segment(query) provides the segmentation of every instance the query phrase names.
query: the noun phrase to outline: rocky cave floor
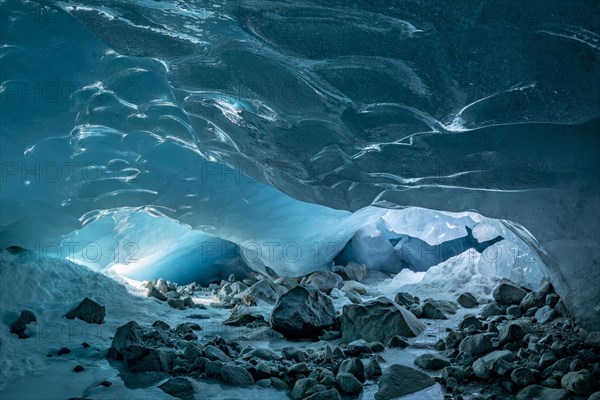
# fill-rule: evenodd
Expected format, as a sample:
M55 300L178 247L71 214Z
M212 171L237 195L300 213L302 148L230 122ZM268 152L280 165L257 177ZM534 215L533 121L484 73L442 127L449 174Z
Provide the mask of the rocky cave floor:
M148 324L125 321L110 335L110 348L84 342L47 353L48 359L71 358L74 363L69 380L76 380L90 370L85 363L91 359L105 358L107 365L93 372L96 380L79 398L94 399L117 398L111 387L117 380L132 389L152 388L166 398L195 399L222 398L252 398L251 392L263 399L291 398L295 400L366 399L386 400L401 397L405 399L600 399L600 332L587 332L573 322L551 284L546 281L538 291L530 291L506 280L493 289L493 300L479 300L469 293L463 293L454 301L417 298L399 291L393 299L371 295L368 283L363 284L368 272L365 266L350 263L331 272L320 271L301 278L268 279L256 274L239 282L232 276L226 281L205 287L195 284L180 286L161 279L145 283L138 289L154 307L168 307L171 325L161 320ZM64 317L92 326L104 322L106 309L94 300L91 293ZM10 328L11 333L26 342L37 318L33 312L23 310Z

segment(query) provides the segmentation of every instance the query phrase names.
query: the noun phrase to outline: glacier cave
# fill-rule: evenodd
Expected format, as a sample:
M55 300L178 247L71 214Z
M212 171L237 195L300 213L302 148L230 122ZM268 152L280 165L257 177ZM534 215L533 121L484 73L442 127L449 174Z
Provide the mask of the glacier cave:
M600 400L600 3L583 0L474 1L274 0L0 0L0 399L331 399L574 399Z

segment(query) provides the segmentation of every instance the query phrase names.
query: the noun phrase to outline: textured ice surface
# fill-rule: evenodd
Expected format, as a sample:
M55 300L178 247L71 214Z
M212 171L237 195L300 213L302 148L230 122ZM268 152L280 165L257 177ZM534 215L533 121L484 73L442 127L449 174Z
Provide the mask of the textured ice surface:
M449 6L434 1L390 9L385 3L358 5L350 10L342 0L318 8L311 3L230 2L182 7L178 2L115 2L109 5L90 1L47 3L8 1L2 3L1 138L2 177L0 241L56 250L64 236L88 223L91 231L87 237L110 237L98 216L125 210L139 210L171 218L191 228L250 249L243 257L258 270L264 265L291 275L327 266L331 251L365 225L366 210L354 216L349 213L374 204L384 207L419 207L455 212L470 210L502 221L499 230L514 233L537 251L564 302L584 325L600 322L600 293L589 289L589 283L600 280L600 227L600 178L597 59L598 4L582 1L549 3L536 0L516 8L509 3L486 2L475 11L468 1ZM287 260L280 250L270 258L271 240L303 251L297 262ZM309 263L315 240L325 246ZM137 231L139 237L152 237L154 229ZM142 249L140 254L153 254L155 249Z

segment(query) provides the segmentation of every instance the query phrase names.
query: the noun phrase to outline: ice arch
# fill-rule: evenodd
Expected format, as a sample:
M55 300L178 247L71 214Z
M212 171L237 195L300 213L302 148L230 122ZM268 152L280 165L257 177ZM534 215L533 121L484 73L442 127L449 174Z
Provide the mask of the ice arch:
M317 84L328 68L336 70L343 57L320 64L321 71L295 71L296 66L265 61L264 54L252 53L257 41L237 41L212 49L211 56L249 80L265 78L260 72L287 79L302 88L300 102L272 104L257 89L255 98L232 101L229 88L216 88L217 96L200 93L192 78L173 70L159 57L130 57L114 51L73 17L59 8L47 7L52 23L34 17L42 6L32 2L8 2L2 15L2 117L0 121L2 169L1 239L4 243L31 244L61 243L66 235L86 223L100 229L107 214L133 209L168 217L226 241L241 243L251 240L297 242L306 249L315 239L340 245L368 220L383 211L368 207L416 207L457 212L472 210L489 217L502 219L504 227L536 249L564 302L585 327L600 324L600 293L589 285L600 281L600 226L599 122L596 114L579 114L564 124L541 112L552 87L535 93L535 85L517 86L460 111L458 117L445 124L430 115L431 108L453 109L457 104L428 104L417 110L429 87L407 72L408 89L418 90L416 104L352 98L351 88ZM320 133L287 148L281 169L271 160L277 139L308 131ZM407 129L405 137L370 142L362 137L357 147L351 133L374 135L391 127ZM277 263L284 273L296 274L324 266L305 259L297 263ZM516 120L497 114L504 104L523 104L527 110ZM597 49L584 44L568 53L581 59L597 57ZM286 166L301 166L305 158L323 167L290 174ZM259 172L249 180L225 164L244 170L251 164ZM592 110L598 101L593 93L578 100ZM90 232L91 237L113 235L99 230ZM299 107L310 119L293 114ZM178 56L185 57L187 49L178 48ZM155 55L168 50L154 46ZM441 78L431 84L450 84ZM396 68L406 73L406 62ZM255 65L252 71L243 69L245 65Z

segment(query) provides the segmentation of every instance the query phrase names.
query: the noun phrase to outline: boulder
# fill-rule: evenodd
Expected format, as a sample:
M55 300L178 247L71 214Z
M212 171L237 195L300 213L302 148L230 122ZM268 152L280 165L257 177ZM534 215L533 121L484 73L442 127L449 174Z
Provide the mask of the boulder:
M147 297L153 297L161 301L167 301L167 296L166 296L157 289L156 288L156 287L152 285L152 287L151 285L147 294Z
M375 396L375 400L389 400L412 393L418 392L434 385L434 380L426 374L416 369L398 364L394 364L385 369L379 381L379 388Z
M301 281L301 284L311 285L317 289L329 294L333 288L338 289L342 287L343 281L342 277L335 273L328 271L316 271L307 277L305 280Z
M378 377L382 375L382 370L380 365L374 357L370 359L365 368L365 374L367 378L373 379Z
M395 297L394 300L396 303L407 308L408 308L413 304L418 304L418 303L415 299L415 297L408 293L404 292L398 292Z
M441 300L427 299L426 298L425 303L429 303L433 305L438 309L445 314L454 314L458 311L459 307L458 306L455 302L447 300Z
M372 351L369 345L366 341L362 339L359 339L348 343L345 353L346 354L350 356L358 356L365 353L371 353Z
M519 391L516 397L517 400L533 400L531 399L540 400L568 400L571 398L571 394L568 390L547 388L543 386L539 385L530 385Z
M294 400L299 400L304 399L307 391L311 388L318 384L318 380L311 378L305 378L301 379L298 379L294 385L290 397Z
M340 289L345 292L354 292L357 294L362 295L366 295L368 291L366 286L358 282L354 281L345 281Z
M369 342L377 341L386 343L394 336L413 337L417 336L424 331L426 326L411 313L385 297L381 297L374 300L360 304L355 304L345 305L340 318L341 322L342 340L348 343L358 339L363 339Z
M320 291L310 286L297 286L280 297L271 314L271 323L273 328L287 337L317 337L322 330L330 327L334 324L336 315L334 307L331 299Z
M232 365L225 365L221 368L220 375L221 373L221 378L224 382L234 386L246 386L253 385L254 381L250 373L244 368L240 366Z
M425 302L422 307L423 313L423 318L433 319L444 320L448 318L446 316L437 306L430 302Z
M528 293L525 290L510 282L502 282L495 288L492 294L495 300L502 304L509 305L518 305Z
M334 273L338 274L345 281L349 280L353 280L359 282L367 277L368 272L368 268L364 265L353 262L348 262L347 266L334 266Z
M241 293L241 296L248 295L254 299L259 302L263 302L269 304L275 304L281 295L282 295L289 289L279 284L270 281L266 279L263 279L254 284L247 289Z
M580 396L590 396L594 391L594 383L592 375L588 370L583 370L575 372L570 372L564 375L561 380L561 387L570 391L574 394Z
M228 319L223 322L224 325L235 326L240 326L247 325L253 323L259 323L266 324L264 317L259 313L248 310L246 307L238 305L233 309L232 313Z
M327 390L316 393L304 398L304 400L340 400L341 398L337 390L332 388L332 389Z
M345 360L340 364L338 372L346 372L351 374L355 376L358 380L363 381L365 380L365 373L364 366L361 360L357 358L351 358Z
M467 353L473 356L489 353L493 349L493 345L491 341L487 335L483 334L475 334L477 335L468 336L462 340L459 346L459 351Z
M204 350L205 356L207 358L212 361L217 361L226 362L230 360L230 357L225 354L222 350L215 346L211 345L207 345Z
M32 322L36 322L36 317L31 311L25 310L21 312L19 317L11 326L11 333L17 334L20 339L24 339L29 337L29 335L25 333L26 329L26 325Z
M481 309L480 314L483 318L490 318L488 317L503 315L503 311L502 308L495 303L490 303L486 305Z
M524 312L525 312L534 307L539 308L545 305L546 293L539 291L527 293L525 297L521 300L520 305Z
M187 378L183 377L175 377L169 379L158 387L168 394L174 397L184 400L193 400L194 396L194 386L191 380Z
M542 307L535 312L535 317L538 323L543 324L545 324L551 321L555 316L555 314L554 309L547 305Z
M458 329L462 331L478 331L482 330L482 324L480 320L478 319L473 315L468 315L463 318L459 324Z
M446 359L436 354L431 353L427 353L419 356L414 360L414 364L424 369L433 370L439 370L451 365L450 362Z
M511 380L518 386L523 387L531 385L535 383L536 381L535 375L531 369L522 367L516 369L511 372Z
M244 357L252 357L260 359L270 361L283 359L281 358L283 357L274 351L267 348L256 348L244 354Z
M105 314L105 307L100 305L87 297L86 296L77 307L67 313L66 316L67 319L73 319L77 318L86 322L90 323L101 324L104 322Z
M462 307L467 308L472 308L476 307L480 304L479 303L475 297L474 295L469 292L465 292L458 296L457 301Z
M514 360L515 358L514 354L508 350L496 350L482 357L477 359L473 364L473 371L476 376L481 379L488 379L492 370L500 370L496 367L496 363L499 363L503 361L509 362Z
M591 331L587 336L585 342L586 344L595 348L600 348L600 331Z
M339 372L336 377L336 381L339 386L343 392L350 394L357 394L359 393L364 389L361 383L355 376L350 373L346 372Z

